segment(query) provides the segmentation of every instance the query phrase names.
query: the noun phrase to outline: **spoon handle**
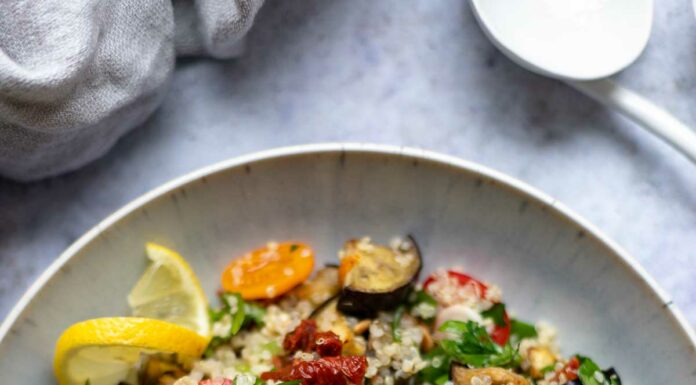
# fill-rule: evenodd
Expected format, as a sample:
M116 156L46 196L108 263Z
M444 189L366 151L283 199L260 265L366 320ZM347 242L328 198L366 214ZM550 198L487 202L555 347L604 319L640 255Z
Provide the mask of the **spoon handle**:
M589 81L565 81L571 86L601 103L620 112L644 127L689 158L692 162L696 163L696 132L684 124L671 114L640 95L619 85L608 79L600 79Z

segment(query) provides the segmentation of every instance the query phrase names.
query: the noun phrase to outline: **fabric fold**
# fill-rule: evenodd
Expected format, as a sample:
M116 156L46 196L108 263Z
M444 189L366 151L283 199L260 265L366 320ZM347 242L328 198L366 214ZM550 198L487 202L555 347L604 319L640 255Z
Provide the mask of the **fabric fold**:
M206 55L218 58L230 58L240 54L244 36L252 25L255 16L262 4L263 0L151 0L146 2L135 0L45 0L0 2L0 175L23 181L35 180L75 169L101 156L124 134L144 121L159 105L166 91L174 68L176 55Z

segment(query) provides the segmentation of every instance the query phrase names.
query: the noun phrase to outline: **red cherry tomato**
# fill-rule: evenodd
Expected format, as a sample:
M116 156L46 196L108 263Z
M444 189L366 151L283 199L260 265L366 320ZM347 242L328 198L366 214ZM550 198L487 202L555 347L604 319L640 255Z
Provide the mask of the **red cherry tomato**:
M457 279L459 283L463 286L468 284L472 284L477 287L479 293L481 298L485 298L487 289L487 285L476 279L466 274L451 270L448 270L447 273L449 277ZM427 289L436 279L435 274L431 274L425 281L422 288Z
M473 285L477 288L480 298L485 299L488 287L488 286L482 282L466 274L452 270L448 270L447 273L448 276L457 280L459 284L463 286L468 285ZM491 339L499 345L502 346L506 344L509 339L511 328L511 324L506 310L503 315L503 319L505 324L501 326L495 325L493 332L491 334ZM432 274L424 281L423 288L426 289L436 280L436 275Z

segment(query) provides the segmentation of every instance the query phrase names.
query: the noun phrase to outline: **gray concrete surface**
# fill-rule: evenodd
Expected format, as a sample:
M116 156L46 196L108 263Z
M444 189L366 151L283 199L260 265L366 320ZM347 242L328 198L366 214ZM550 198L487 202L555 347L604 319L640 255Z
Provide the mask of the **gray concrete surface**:
M498 169L540 188L583 215L632 253L671 295L692 324L696 324L696 167L636 126L558 82L525 72L496 51L480 32L465 1L406 1L268 0L249 36L247 55L234 61L190 60L179 62L167 100L151 119L122 140L106 157L72 174L32 184L0 180L0 318L4 317L24 290L63 249L106 215L144 192L180 174L229 157L284 145L333 141L360 141L415 146L455 155ZM696 128L696 22L688 0L661 0L657 2L654 30L646 52L635 64L615 78L662 105Z

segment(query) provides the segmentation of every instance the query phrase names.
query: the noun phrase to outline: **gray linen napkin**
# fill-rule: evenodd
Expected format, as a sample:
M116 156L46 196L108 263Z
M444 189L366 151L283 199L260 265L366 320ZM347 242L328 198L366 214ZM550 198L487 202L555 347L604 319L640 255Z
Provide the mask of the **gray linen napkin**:
M128 0L0 0L0 175L23 181L35 180L75 169L101 156L127 131L143 122L161 102L171 76L176 55L208 55L218 58L230 58L241 53L244 37L264 0Z

